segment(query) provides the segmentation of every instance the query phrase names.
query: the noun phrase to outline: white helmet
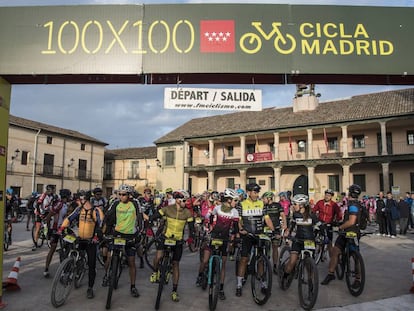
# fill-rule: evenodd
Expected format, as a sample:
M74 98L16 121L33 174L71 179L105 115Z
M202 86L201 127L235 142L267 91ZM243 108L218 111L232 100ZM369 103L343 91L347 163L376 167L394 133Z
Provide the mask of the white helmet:
M119 187L118 192L122 192L131 193L133 192L133 188L130 186L126 184L121 184Z
M188 192L184 190L178 190L173 193L173 198L176 199L182 199L186 200L190 198L190 196Z
M230 188L226 188L223 193L224 198L239 199L239 195L238 194L235 190Z
M301 205L307 204L309 203L309 199L307 195L303 194L297 194L293 197L292 202L298 204L303 204Z

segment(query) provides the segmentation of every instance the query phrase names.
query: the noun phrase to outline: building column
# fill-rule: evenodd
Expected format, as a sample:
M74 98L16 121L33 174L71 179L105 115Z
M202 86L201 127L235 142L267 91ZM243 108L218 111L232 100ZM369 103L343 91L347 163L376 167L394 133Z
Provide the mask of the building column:
M343 168L342 185L342 191L340 192L346 192L346 189L348 189L350 185L350 165L343 165L342 168Z
M240 147L241 149L240 154L241 152L240 159L240 163L245 163L246 161L246 137L244 136L240 136Z
M183 149L184 157L184 167L187 167L189 164L189 143L186 141L184 141Z
M348 144L347 139L348 141L347 130L347 126L345 125L343 126L341 126L342 132L342 147L343 157L348 157Z
M239 169L240 181L240 188L243 188L241 189L246 190L245 188L247 183L246 180L246 170L244 169Z
M209 140L209 165L214 165L214 154L215 150L214 149L214 142L213 140Z
M381 140L382 146L381 155L387 155L387 149L386 132L386 122L380 122L381 132ZM385 183L385 179L384 177L384 181Z
M182 189L187 190L189 190L189 186L188 184L189 178L189 174L190 173L184 172L183 177L183 182Z
M280 191L280 185L281 169L280 167L277 167L273 168L274 172L274 182L275 186L274 188L276 196Z
M385 192L389 191L390 187L391 187L389 177L389 163L381 163L382 167L383 181L383 185L384 189L381 189Z
M307 159L313 159L313 136L312 129L307 129Z
M278 161L279 159L279 132L275 132L274 135L274 148L273 152L274 156L274 160Z
M308 169L308 188L307 190L311 189L315 189L314 184L314 177L315 167L310 166L306 169Z
M215 179L214 175L214 171L208 171L208 189L215 190L216 190Z

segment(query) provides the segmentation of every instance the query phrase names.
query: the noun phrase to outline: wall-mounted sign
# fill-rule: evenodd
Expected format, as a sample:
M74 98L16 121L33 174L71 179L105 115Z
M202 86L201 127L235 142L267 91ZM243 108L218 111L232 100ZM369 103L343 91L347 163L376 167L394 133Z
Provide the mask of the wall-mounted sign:
M221 110L244 111L260 111L262 108L262 94L261 90L243 89L224 89L202 88L187 88L177 87L175 88L165 88L164 93L164 108L169 109L180 109L203 110Z
M246 160L249 162L256 162L267 161L271 161L273 158L272 152L260 152L256 153L250 153L246 155Z

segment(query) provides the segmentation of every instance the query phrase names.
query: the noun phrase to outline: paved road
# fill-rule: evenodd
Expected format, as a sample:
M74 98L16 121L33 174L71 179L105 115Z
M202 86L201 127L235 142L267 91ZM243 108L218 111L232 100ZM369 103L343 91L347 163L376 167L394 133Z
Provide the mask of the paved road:
M407 295L412 285L411 264L411 259L414 255L414 234L409 233L406 237L400 237L393 239L374 235L363 237L361 248L365 260L367 273L367 280L364 293L359 297L352 297L347 291L345 281L334 281L328 286L320 286L318 300L314 309L355 311L359 310L391 310L389 304L393 306L392 310L414 310L414 295ZM32 253L30 232L25 231L24 224L20 223L14 225L14 243L4 255L3 272L3 280L7 277L17 257L21 256L21 264L17 283L22 287L21 291L11 292L4 291L3 302L7 303L6 310L30 311L39 310L46 311L55 309L50 302L50 292L52 279L45 279L42 275L47 250L45 247ZM194 286L197 266L197 254L193 254L185 249L181 265L181 278L178 289L182 300L176 304L169 299L170 285L165 290L160 310L179 311L208 310L208 293ZM154 305L157 287L149 282L150 270L146 267L137 271L137 286L142 297L134 298L129 295L129 284L127 273L122 273L120 288L114 292L113 301L113 310L152 310ZM97 273L97 280L95 286L95 298L91 300L86 299L86 284L77 290L73 289L66 303L60 310L105 310L106 289L100 286L104 270L99 266ZM225 287L227 299L219 302L217 310L250 310L260 308L253 302L248 284L243 293L243 297L239 298L234 295L235 288L234 263L230 262L228 266L228 275ZM284 292L278 288L277 281L274 281L272 297L261 310L272 311L301 310L298 298L296 280L288 291ZM321 263L319 272L320 280L325 276L327 269L327 264ZM56 256L50 269L52 277L57 268L58 261Z

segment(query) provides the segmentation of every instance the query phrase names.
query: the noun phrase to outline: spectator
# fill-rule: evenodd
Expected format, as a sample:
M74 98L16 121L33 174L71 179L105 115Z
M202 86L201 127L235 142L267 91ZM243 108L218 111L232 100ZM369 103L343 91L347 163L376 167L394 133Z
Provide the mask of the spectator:
M384 194L382 191L380 192L376 202L376 220L379 226L379 233L376 234L378 235L387 236L388 234L388 230L386 220L385 209L385 205L386 199L384 198Z
M387 224L389 235L392 239L396 237L396 224L399 219L399 215L397 206L397 202L393 199L393 196L391 192L387 192L387 198L385 206Z
M411 207L408 202L401 197L400 198L400 199L397 205L397 206L399 213L400 218L399 221L399 225L400 229L399 234L404 235L406 235L408 227L408 220L410 213L410 209Z

